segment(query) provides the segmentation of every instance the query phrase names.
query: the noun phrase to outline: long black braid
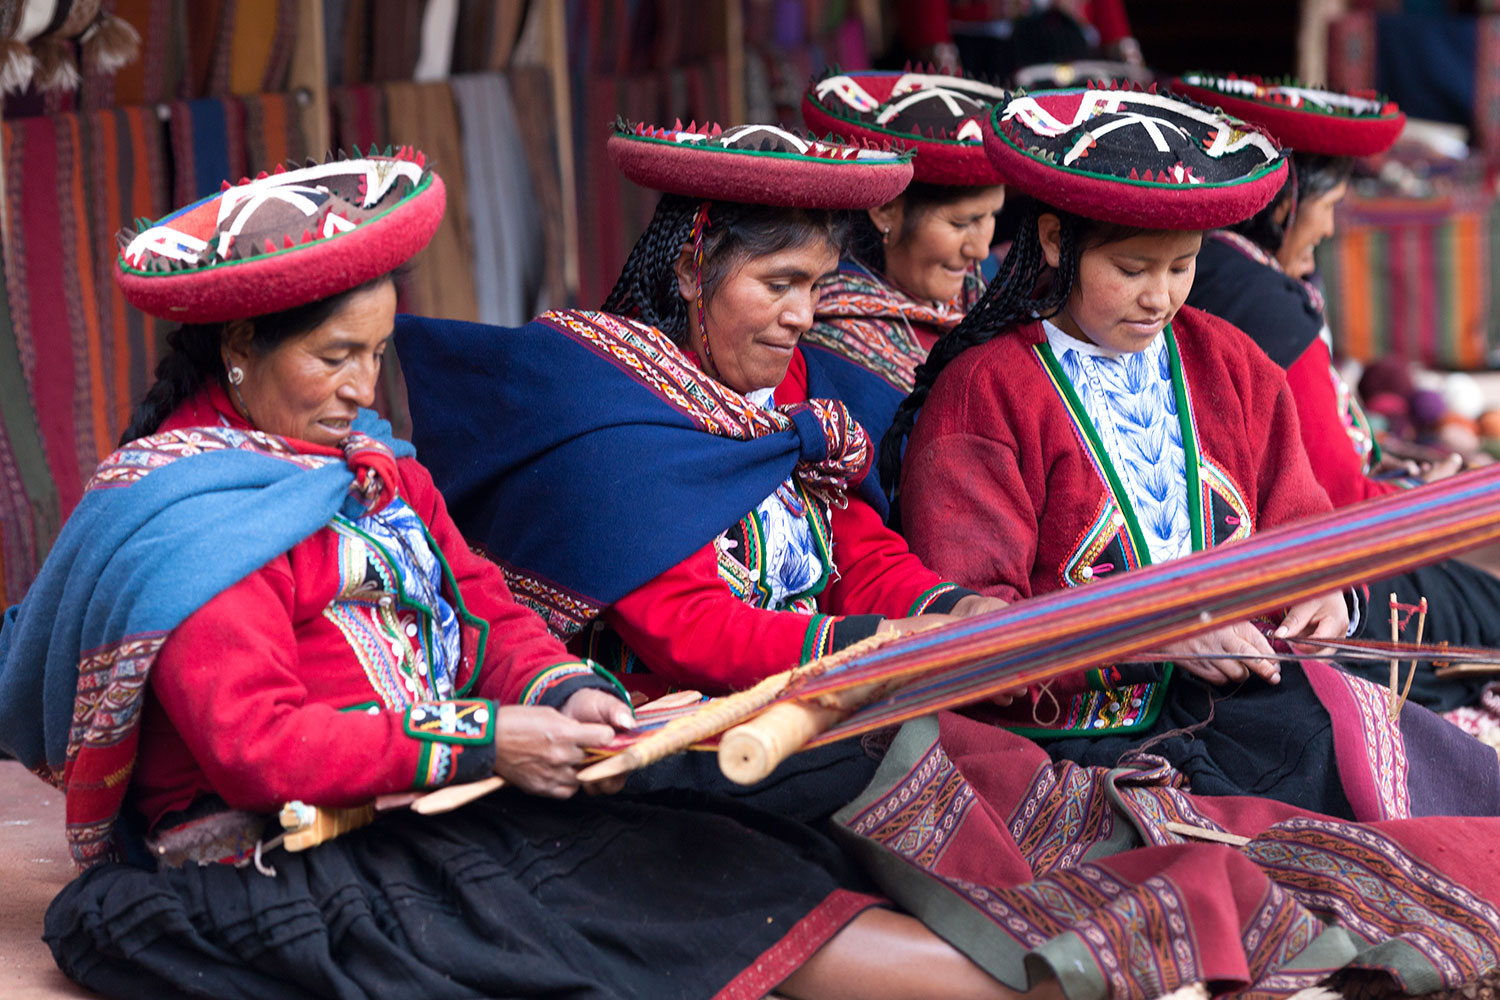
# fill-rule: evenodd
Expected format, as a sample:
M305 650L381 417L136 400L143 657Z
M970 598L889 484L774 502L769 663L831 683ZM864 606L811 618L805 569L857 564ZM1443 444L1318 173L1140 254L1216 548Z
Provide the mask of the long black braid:
M1085 239L1099 224L1037 203L1027 207L1012 245L985 293L958 326L937 341L925 362L916 368L913 389L898 409L880 447L879 476L891 501L891 523L899 524L899 481L905 443L931 390L942 370L969 348L982 345L1006 329L1033 319L1052 317L1065 305L1076 281ZM1038 233L1037 220L1044 213L1056 215L1061 222L1059 266L1044 285L1042 279L1048 268Z
M617 281L602 306L603 311L632 317L658 329L679 342L686 337L689 322L687 304L679 294L674 266L690 236L692 226L701 202L676 195L663 195L650 222L632 249ZM714 220L710 210L710 226Z
M681 295L674 265L690 240L702 200L667 194L662 196L652 219L632 249L620 275L602 307L603 311L634 318L658 329L680 344L685 343L690 329L688 303ZM701 283L706 302L735 264L747 258L772 254L820 237L840 253L847 238L848 213L713 201L709 205Z

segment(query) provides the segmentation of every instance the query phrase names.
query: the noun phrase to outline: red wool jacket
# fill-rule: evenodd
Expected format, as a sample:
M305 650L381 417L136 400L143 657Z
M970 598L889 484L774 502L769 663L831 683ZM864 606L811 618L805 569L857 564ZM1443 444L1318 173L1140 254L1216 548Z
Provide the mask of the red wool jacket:
M133 780L136 804L150 824L212 792L237 809L268 812L295 798L319 805L348 806L379 794L481 777L493 768L493 728L481 721L486 739L469 745L415 737L406 703L388 704L376 686L378 678L399 676L391 667L393 648L410 663L423 657L410 635L422 627L422 612L367 582L367 550L326 527L214 598L185 620L164 644L152 670L143 710L139 756ZM538 616L514 602L497 567L469 551L425 468L413 459L402 459L396 491L424 522L458 590L444 594L460 613L463 659L457 680L463 699L487 699L481 720L493 717L495 703L558 703L581 686L609 687L557 643ZM168 430L222 423L248 430L217 386L181 407L160 429Z
M1286 379L1296 402L1302 441L1315 475L1336 508L1402 489L1397 484L1372 478L1366 474L1363 460L1351 441L1342 417L1337 393L1330 374L1331 356L1322 338L1314 340L1302 355L1286 369Z
M881 618L945 612L970 591L952 584L926 567L868 504L851 495L846 508L826 511L835 573L816 600L816 613L758 608L730 589L738 580L735 565L721 565L720 549L712 543L622 598L604 612L604 619L657 679L655 684L638 674L627 679L628 685L654 695L665 688L659 682L714 693L743 689L772 674L872 635ZM805 360L795 352L788 374L775 392L778 405L806 400ZM622 668L625 664L591 646L585 651L602 659L606 666Z
M914 553L941 575L984 593L1012 601L1076 585L1149 562L1144 543L1132 537L1123 505L1110 490L1038 349L1046 341L1041 322L1033 322L966 351L940 375L919 417L906 454L900 497L902 524ZM1245 536L1257 526L1272 526L1332 508L1313 475L1299 435L1296 407L1281 370L1240 330L1201 311L1184 306L1172 322L1197 438L1201 487L1193 518L1205 546ZM1054 694L1084 689L1088 679L1080 675L1052 685Z

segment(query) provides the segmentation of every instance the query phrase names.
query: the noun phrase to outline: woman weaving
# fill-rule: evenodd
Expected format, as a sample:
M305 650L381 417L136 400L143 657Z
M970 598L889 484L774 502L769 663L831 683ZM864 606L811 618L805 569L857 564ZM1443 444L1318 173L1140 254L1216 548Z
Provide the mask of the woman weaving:
M1230 321L1250 336L1284 371L1296 406L1301 437L1316 478L1337 508L1401 489L1402 483L1369 474L1378 457L1374 436L1351 391L1332 365L1322 295L1311 282L1314 247L1334 233L1334 210L1346 193L1355 157L1379 154L1395 143L1406 118L1393 103L1336 91L1243 78L1196 74L1173 81L1172 88L1249 120L1292 149L1293 174L1276 197L1255 216L1206 235L1188 304ZM1390 639L1388 609L1392 597L1406 606L1430 599L1424 639L1436 643L1492 646L1500 641L1500 579L1456 558L1367 584L1370 612L1360 634L1371 639ZM1441 679L1424 669L1416 674L1410 697L1439 712L1475 703L1489 678L1480 674ZM1424 472L1425 481L1450 475L1459 467L1456 455ZM1378 682L1385 680L1385 665L1350 664L1349 669Z
M45 935L66 974L107 996L762 996L1013 996L909 917L877 909L830 845L808 830L750 810L700 799L555 801L576 791L575 764L632 719L618 685L596 665L571 657L509 593L499 569L468 551L425 470L367 409L395 316L392 271L426 244L443 213L444 186L414 152L393 156L342 160L245 181L123 239L117 279L130 302L183 323L120 449L102 463L23 605L9 610L0 640L0 728L8 751L65 789L69 843L83 872L49 907ZM494 774L516 787L436 820L402 813L302 853L261 856L268 817L290 799L337 807Z
M1491 750L1414 704L1390 720L1382 691L1321 662L1288 665L1277 680L1267 637L1243 623L1176 646L1177 667L1126 663L1021 699L1004 711L948 713L904 725L869 788L834 820L887 892L1007 983L1040 966L1054 971L1068 996L1149 999L1198 981L1213 995L1288 998L1316 985L1348 996L1449 995L1500 975L1500 877L1491 857L1500 811L1500 769ZM1088 88L1014 95L986 120L986 143L1010 190L1039 198L986 297L933 350L893 426L883 457L895 483L906 430L917 416L899 479L899 514L916 551L934 567L983 592L1018 600L1096 580L1176 557L1327 506L1298 442L1292 401L1277 367L1230 325L1182 306L1202 229L1252 215L1283 183L1282 156L1270 140L1213 110L1154 92ZM1345 606L1337 596L1293 604L1273 632L1316 639L1345 631Z
M1203 230L1252 215L1281 188L1286 167L1272 141L1211 109L1165 94L1085 88L1018 96L993 113L985 143L1010 185L1039 199L986 298L932 354L885 442L882 461L894 476L907 428L920 410L900 475L900 518L917 554L961 583L1005 599L1028 597L1189 554L1330 507L1300 444L1293 400L1279 369L1237 329L1184 305ZM1405 775L1368 764L1366 746L1388 744L1390 721L1372 687L1320 662L1284 671L1268 658L1274 639L1343 636L1349 620L1343 597L1332 595L1293 605L1268 637L1253 623L1237 623L1166 649L1182 656L1176 665L1128 665L1043 690L1005 714L1004 722L1045 743L1053 757L1109 766L1147 744L1172 763L1201 795L1260 794L1332 816L1367 819L1387 815L1382 789L1397 781L1409 789L1413 814L1500 813L1500 775L1492 756L1424 709L1409 705L1399 720L1413 771ZM1460 789L1450 777L1455 768L1474 784Z
M815 356L846 404L874 441L881 440L897 407L912 388L914 372L938 338L958 324L984 288L979 264L989 255L996 217L1004 202L1004 187L983 149L979 125L988 104L1004 97L1002 89L958 76L909 72L867 72L830 75L812 82L803 99L803 118L816 133L830 132L849 141L894 142L914 149L914 181L894 199L853 215L850 249L819 296L816 321L802 341L802 353ZM787 380L800 380L806 363L794 358Z
M714 693L741 689L777 672L886 630L907 628L913 615L974 614L995 604L928 571L882 523L883 500L865 477L873 449L815 360L797 353L824 284L836 273L843 238L838 210L872 208L894 199L911 176L908 159L889 152L811 141L770 125L699 132L621 127L609 141L609 152L628 177L665 193L601 313L548 313L518 332L412 318L397 325L417 439L462 527L510 570L522 599L537 602L558 632L623 676L628 686L656 693L669 684ZM517 446L489 439L478 412L497 405L506 420L526 421L540 437ZM524 526L509 514L515 503L531 505ZM794 387L786 372L795 364L804 374ZM467 442L485 442L481 456Z

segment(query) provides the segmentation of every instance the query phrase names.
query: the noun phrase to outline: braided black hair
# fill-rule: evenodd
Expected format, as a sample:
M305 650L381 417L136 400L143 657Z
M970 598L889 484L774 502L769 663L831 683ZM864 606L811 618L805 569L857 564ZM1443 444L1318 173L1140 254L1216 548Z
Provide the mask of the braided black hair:
M227 323L184 324L166 334L167 353L157 365L154 383L134 409L130 423L120 438L119 447L155 432L171 413L213 378L227 389L222 343ZM336 295L279 312L249 319L253 332L249 348L258 356L263 356L287 340L311 332L340 310L352 296L386 282L394 282L404 269L398 269Z
M890 427L880 444L879 478L891 500L891 522L899 526L899 481L905 444L920 411L942 370L970 347L981 346L1006 329L1037 318L1050 318L1062 309L1076 285L1081 255L1086 248L1131 237L1143 230L1086 219L1033 201L1026 206L1015 238L999 270L981 298L958 326L938 340L924 362L916 368L913 389L897 410ZM1058 267L1053 271L1047 265L1038 230L1038 220L1042 214L1053 214L1060 220L1060 251Z
M1290 216L1278 222L1277 215L1286 209L1292 198L1294 183L1297 204L1304 204L1332 190L1352 176L1354 161L1351 157L1305 153L1294 151L1292 155L1293 168L1282 188L1266 207L1251 217L1225 228L1249 239L1272 255L1279 252L1285 240Z
M663 194L653 217L631 251L617 281L601 308L605 311L637 319L665 333L679 344L685 343L690 329L688 305L681 295L674 266L688 243L702 200ZM850 220L847 212L790 208L710 201L701 278L705 304L721 281L744 259L776 253L820 238L842 254Z

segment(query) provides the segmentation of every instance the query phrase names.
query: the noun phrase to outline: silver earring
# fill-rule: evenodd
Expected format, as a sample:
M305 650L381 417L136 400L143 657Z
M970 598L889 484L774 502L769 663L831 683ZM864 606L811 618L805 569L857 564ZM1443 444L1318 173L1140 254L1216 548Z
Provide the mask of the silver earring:
M882 244L888 244L891 230L889 226L883 227Z
M243 369L236 365L231 365L228 370L228 379L231 384L237 386L241 384L244 380L244 373Z

